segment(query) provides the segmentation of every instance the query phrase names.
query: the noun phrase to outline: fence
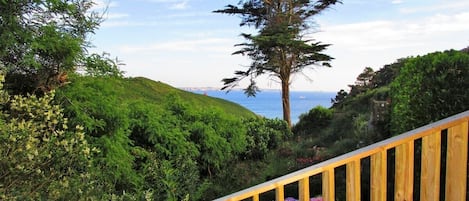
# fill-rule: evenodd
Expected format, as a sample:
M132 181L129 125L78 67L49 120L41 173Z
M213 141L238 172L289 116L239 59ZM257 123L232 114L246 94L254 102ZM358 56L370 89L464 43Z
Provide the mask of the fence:
M414 199L414 159L416 140L422 140L417 153L421 154L420 171L420 200L427 201L435 201L440 200L440 187L444 184L444 200L450 201L466 200L468 148L468 133L469 111L462 113L402 134L326 161L235 193L215 200L218 201L235 201L248 199L258 201L262 193L274 190L277 201L284 201L284 186L298 181L298 193L300 201L310 201L310 190L309 181L312 176L321 174L322 180L322 198L326 201L335 201L335 169L342 166L346 166L346 201L361 201L361 160L370 156L370 200L375 201L386 200L387 192L387 164L388 150L393 149L395 154L394 173L394 201L409 201ZM442 154L442 148L445 156L444 181L440 181ZM442 146L442 136L446 137L445 142L446 146Z

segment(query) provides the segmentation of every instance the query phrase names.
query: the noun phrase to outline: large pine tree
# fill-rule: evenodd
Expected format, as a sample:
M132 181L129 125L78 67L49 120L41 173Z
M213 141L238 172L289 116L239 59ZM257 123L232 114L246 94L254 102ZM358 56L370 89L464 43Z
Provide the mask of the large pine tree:
M224 85L223 89L230 89L238 85L240 81L245 78L249 78L251 84L245 89L245 93L249 96L254 96L259 90L256 84L255 79L259 76L265 74L278 79L281 83L282 93L283 119L291 126L289 90L291 79L293 74L301 72L308 67L323 66L330 67L329 61L334 58L322 53L329 45L327 44L322 44L311 39L306 39L305 34L311 27L309 26L312 22L312 17L320 13L332 5L341 2L337 0L320 0L316 1L302 0L248 0L239 2L238 6L232 5L227 5L225 9L215 11L215 12L242 16L242 20L240 26L254 26L258 31L257 35L247 34L241 34L248 42L236 45L242 47L239 51L232 53L249 56L252 62L248 69L235 72L235 77L223 79Z

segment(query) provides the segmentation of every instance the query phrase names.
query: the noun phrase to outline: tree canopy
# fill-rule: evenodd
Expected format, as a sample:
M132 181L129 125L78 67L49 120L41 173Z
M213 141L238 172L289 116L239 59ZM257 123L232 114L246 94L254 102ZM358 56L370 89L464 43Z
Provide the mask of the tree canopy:
M93 1L89 0L75 0L71 1L61 0L42 0L38 1L22 0L15 1L0 1L0 62L4 65L6 76L6 87L16 93L45 92L49 91L63 84L66 73L75 70L77 64L84 54L88 44L86 40L88 34L93 33L100 23L101 19L97 12L92 11Z
M426 55L407 59L399 74L391 84L392 112L391 126L393 133L398 134L441 119L464 111L468 109L469 95L467 88L469 81L469 54L461 51L451 50L447 51L431 53Z
M241 80L248 78L250 83L244 92L249 96L254 96L259 90L255 80L259 76L264 74L276 78L280 81L282 89L282 96L283 116L285 121L291 126L289 91L292 75L303 71L305 67L323 66L330 67L329 61L333 58L321 52L330 45L321 43L309 38L310 36L306 35L306 31L311 29L312 17L318 14L330 6L340 2L337 0L321 0L317 1L301 0L288 1L284 0L251 0L247 1L240 1L239 6L231 5L227 5L225 9L214 12L234 15L238 15L242 17L240 26L252 26L259 31L256 35L243 33L242 36L246 39L246 43L237 44L241 49L232 54L239 54L247 56L253 61L247 70L240 70L235 72L235 77L223 79L224 85L223 89L230 89L238 85Z

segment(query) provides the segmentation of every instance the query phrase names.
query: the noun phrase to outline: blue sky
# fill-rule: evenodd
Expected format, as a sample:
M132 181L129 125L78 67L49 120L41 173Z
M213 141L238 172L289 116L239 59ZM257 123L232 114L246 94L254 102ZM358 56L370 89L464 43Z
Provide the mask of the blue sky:
M246 57L230 55L238 49L233 45L244 41L239 35L242 32L252 32L253 30L246 27L239 27L240 17L212 13L213 10L221 9L228 4L238 4L237 0L98 0L95 10L102 11L107 7L105 20L90 40L96 47L90 51L97 52L108 52L113 57L117 57L126 64L122 68L129 77L143 76L157 81L161 81L176 87L222 87L221 79L232 76L235 70L244 70L249 61ZM422 55L430 52L451 49L460 49L469 46L469 1L465 0L343 0L343 4L336 5L315 18L317 25L316 29L311 31L310 37L327 44L332 44L326 52L333 57L332 68L316 68L295 76L290 90L325 91L337 91L341 89L348 89L347 85L353 83L360 72L368 66L376 70L403 57ZM279 89L278 81L268 77L262 77L257 80L261 88ZM247 83L241 83L241 88Z

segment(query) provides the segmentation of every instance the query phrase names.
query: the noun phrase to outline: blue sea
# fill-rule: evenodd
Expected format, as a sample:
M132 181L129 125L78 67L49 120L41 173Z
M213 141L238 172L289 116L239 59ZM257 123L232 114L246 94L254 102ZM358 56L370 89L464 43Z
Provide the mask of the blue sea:
M281 92L278 90L265 90L260 92L254 97L247 97L242 90L233 90L229 92L217 90L195 90L194 93L203 94L214 97L220 98L237 103L243 106L257 114L269 118L276 118L283 119L283 112L281 100ZM319 105L328 108L331 106L331 98L335 98L336 92L323 92L301 91L291 91L290 94L291 113L292 123L298 122L300 115Z

